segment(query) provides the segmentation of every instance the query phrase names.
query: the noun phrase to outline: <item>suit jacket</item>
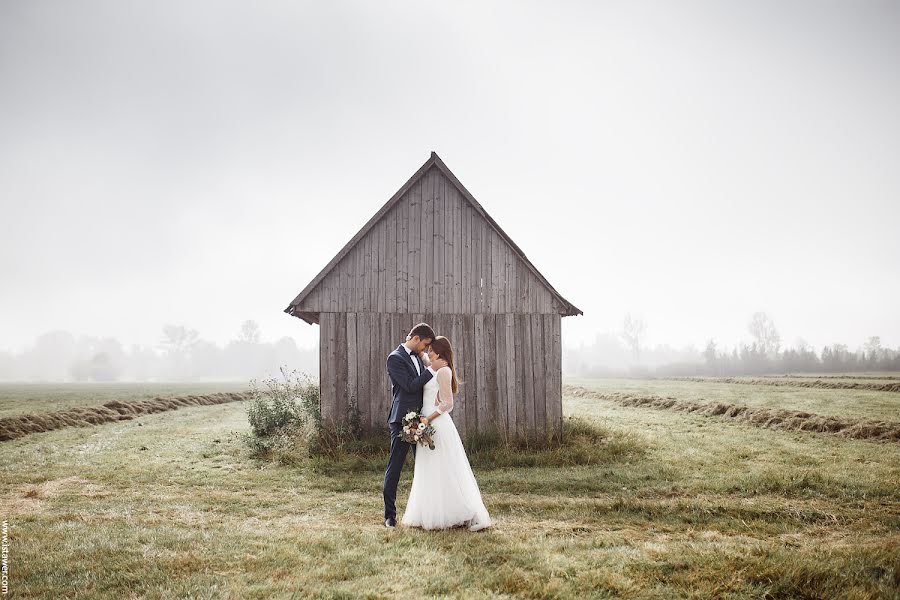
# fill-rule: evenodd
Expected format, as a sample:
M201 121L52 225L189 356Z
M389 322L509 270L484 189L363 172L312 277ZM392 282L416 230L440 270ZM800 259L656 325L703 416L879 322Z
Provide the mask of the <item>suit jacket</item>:
M388 423L400 423L407 412L412 411L421 411L423 403L423 386L435 375L423 366L421 375L417 374L415 363L406 348L401 344L388 355L386 365L388 375L392 385L392 394L393 398L388 417Z

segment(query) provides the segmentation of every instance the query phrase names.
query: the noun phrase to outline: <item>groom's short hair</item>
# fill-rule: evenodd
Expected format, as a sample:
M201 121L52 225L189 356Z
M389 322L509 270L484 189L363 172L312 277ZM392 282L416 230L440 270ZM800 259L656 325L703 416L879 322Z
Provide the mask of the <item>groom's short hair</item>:
M435 339L435 334L432 328L426 323L419 323L412 328L409 334L410 339L417 336L422 340L428 339L433 340Z

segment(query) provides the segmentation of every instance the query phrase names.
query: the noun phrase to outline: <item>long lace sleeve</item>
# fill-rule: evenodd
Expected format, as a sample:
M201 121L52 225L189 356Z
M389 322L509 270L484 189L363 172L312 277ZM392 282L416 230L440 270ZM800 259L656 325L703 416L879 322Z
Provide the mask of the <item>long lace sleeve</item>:
M437 374L437 379L439 387L439 397L436 406L436 410L442 414L451 411L454 403L453 398L451 380L452 380L451 369L448 367L442 367Z

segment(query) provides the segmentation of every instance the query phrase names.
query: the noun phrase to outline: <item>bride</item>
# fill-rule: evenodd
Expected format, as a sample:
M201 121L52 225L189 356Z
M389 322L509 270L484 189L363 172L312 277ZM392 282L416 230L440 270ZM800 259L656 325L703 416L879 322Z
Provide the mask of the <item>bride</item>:
M433 425L435 429L434 440L435 450L423 446L416 451L413 479L407 504L401 523L407 526L421 527L425 529L444 529L463 525L474 531L489 527L492 523L481 497L481 494L456 427L449 413L453 406L453 393L459 392L450 341L445 336L436 336L428 351L428 363L440 358L445 360L448 365L438 370L435 378L430 379L423 389L422 421Z

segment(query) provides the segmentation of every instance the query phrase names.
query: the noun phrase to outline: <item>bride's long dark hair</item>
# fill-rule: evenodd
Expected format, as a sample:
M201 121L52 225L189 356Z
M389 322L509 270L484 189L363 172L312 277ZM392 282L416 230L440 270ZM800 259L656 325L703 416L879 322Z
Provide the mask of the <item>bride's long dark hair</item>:
M454 363L453 351L449 339L444 336L436 336L431 344L431 348L438 356L447 362L452 374L451 387L453 394L458 393L458 382L457 375Z

